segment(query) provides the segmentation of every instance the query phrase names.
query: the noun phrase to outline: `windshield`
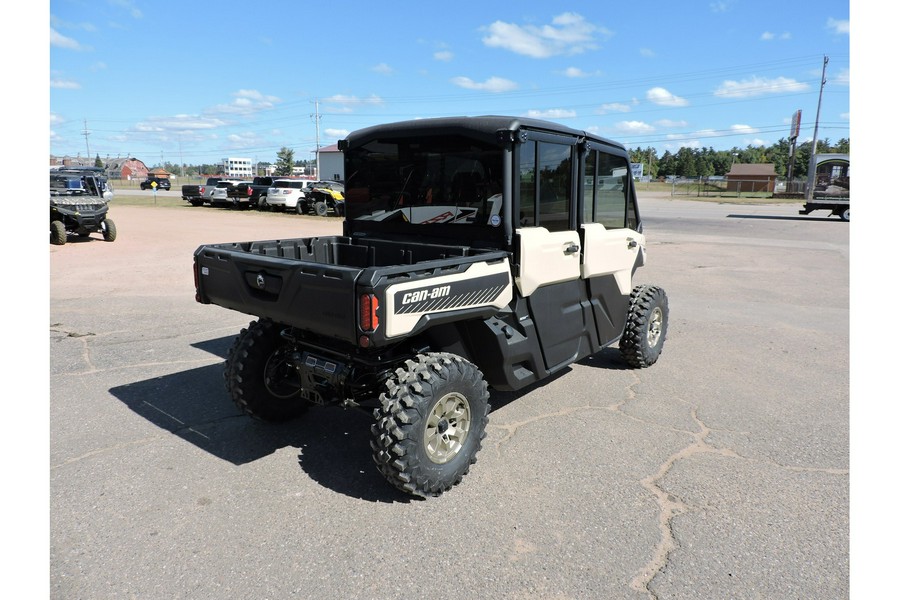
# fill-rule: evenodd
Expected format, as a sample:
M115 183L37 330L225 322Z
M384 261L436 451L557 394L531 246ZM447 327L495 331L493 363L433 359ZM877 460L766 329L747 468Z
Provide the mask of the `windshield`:
M348 175L345 185L346 214L348 219L380 221L426 225L446 223L461 224L498 225L502 190L503 156L502 149L463 137L447 135L390 140L377 140L345 152L345 170Z

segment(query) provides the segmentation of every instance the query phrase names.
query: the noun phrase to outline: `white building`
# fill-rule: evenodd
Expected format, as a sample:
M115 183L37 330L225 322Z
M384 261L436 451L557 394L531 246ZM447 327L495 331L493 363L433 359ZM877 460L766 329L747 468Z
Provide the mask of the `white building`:
M252 159L248 158L222 158L222 166L223 174L229 177L248 179L254 177Z
M318 157L321 170L321 180L327 180L343 181L344 175L343 153L338 148L336 144L320 148Z

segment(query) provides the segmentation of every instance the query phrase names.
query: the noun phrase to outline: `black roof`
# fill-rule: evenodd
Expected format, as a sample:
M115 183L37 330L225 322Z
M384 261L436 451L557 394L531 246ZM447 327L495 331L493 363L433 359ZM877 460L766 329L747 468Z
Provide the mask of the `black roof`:
M523 129L580 137L599 142L625 150L622 144L593 134L548 121L524 117L487 115L485 116L465 116L410 120L373 126L352 132L339 145L343 148L354 148L388 134L392 137L407 137L427 135L435 135L460 134L483 139L489 142L498 143L498 131L516 131Z

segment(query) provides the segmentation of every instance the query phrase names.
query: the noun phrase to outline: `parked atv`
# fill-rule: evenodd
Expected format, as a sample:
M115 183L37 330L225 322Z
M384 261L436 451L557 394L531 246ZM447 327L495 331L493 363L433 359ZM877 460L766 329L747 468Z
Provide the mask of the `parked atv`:
M105 196L103 182L94 170L65 169L51 172L50 179L50 243L56 245L64 245L71 235L86 237L95 232L100 233L105 241L114 242L117 234L115 223L107 217L108 211L108 202Z

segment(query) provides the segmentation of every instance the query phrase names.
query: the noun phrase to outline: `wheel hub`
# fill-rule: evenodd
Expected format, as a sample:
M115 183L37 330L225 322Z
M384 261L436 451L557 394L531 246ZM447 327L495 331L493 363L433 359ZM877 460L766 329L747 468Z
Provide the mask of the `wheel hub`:
M452 392L437 400L426 421L424 435L425 448L426 454L431 461L437 464L444 464L450 461L459 454L468 435L471 424L471 413L468 401L465 396L456 392Z
M647 339L648 344L651 348L656 346L660 339L662 332L662 326L663 318L662 311L659 307L655 307L651 313L648 326Z

